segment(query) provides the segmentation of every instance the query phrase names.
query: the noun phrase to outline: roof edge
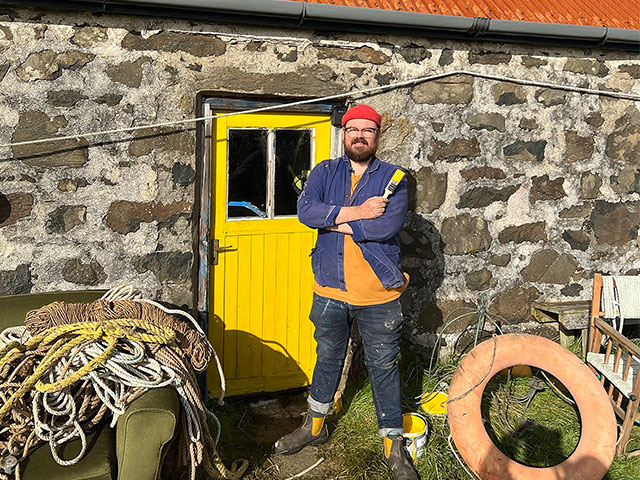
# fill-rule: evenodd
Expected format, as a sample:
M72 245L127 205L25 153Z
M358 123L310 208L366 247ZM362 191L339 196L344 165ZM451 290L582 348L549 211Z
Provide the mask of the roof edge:
M518 43L540 43L548 45L605 48L640 52L640 30L587 26L476 18L364 8L278 0L70 0L63 2L56 0L0 0L0 6L31 7L65 10L81 10L106 13L175 18L194 19L227 23L240 23L313 29L395 34L464 40L476 40Z

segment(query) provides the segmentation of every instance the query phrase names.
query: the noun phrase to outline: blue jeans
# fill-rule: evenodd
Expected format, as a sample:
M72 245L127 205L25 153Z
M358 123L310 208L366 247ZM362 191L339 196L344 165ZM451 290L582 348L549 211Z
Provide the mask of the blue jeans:
M317 343L317 358L308 402L312 410L325 414L329 413L340 380L353 321L357 321L364 348L364 357L371 384L380 436L402 434L401 390L397 360L399 349L399 342L403 320L400 302L396 300L382 304L367 306L354 306L341 301L327 298L314 294L310 318L315 326L315 339Z

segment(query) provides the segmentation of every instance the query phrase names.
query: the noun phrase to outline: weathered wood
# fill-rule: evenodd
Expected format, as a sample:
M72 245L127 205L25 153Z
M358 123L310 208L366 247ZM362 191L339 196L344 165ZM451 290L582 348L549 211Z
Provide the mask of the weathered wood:
M542 323L557 321L568 330L588 329L590 307L591 301L573 301L571 302L534 302L531 306L532 316Z

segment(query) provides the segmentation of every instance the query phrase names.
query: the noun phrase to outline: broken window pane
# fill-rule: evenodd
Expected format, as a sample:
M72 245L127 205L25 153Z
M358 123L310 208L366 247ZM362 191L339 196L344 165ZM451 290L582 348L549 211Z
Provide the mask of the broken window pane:
M295 215L297 199L302 189L311 168L311 130L277 129L275 133L275 154L276 158L275 173L275 194L274 201L275 215Z
M267 149L268 129L229 129L228 134L228 217L266 217L267 189Z

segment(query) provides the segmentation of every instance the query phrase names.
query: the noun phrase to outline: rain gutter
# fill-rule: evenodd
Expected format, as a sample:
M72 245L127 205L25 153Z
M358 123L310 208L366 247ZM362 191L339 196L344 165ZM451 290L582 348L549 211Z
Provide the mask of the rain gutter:
M322 4L294 1L272 0L69 0L64 2L57 0L0 0L0 6L31 7L64 10L79 10L115 14L176 18L227 23L237 23L345 32L377 33L453 39L521 43L537 43L562 46L595 47L633 51L640 53L640 30L587 26L463 17Z

